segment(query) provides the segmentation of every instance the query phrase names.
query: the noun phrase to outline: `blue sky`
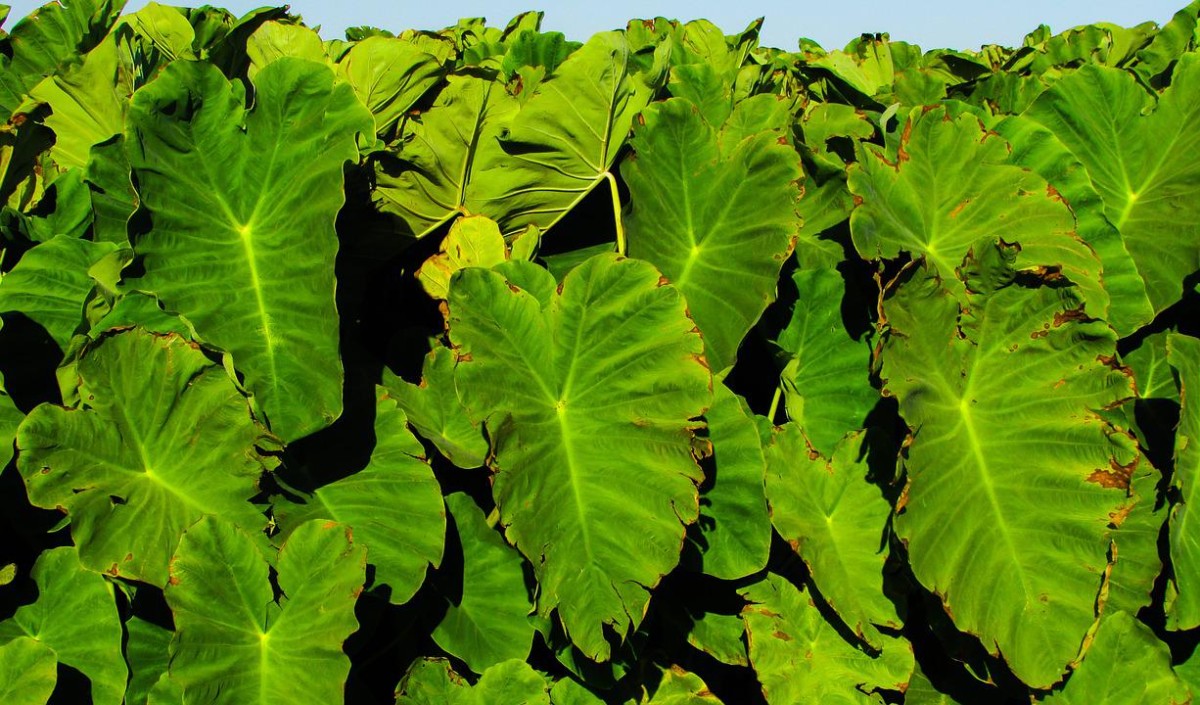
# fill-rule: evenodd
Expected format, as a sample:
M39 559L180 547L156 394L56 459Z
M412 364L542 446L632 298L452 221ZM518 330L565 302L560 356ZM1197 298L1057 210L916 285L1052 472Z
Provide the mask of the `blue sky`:
M436 29L453 23L460 16L483 16L502 26L511 16L529 8L545 10L544 29L564 32L569 38L583 40L595 32L622 26L630 18L660 15L683 20L705 17L730 34L740 30L756 17L765 16L762 44L793 50L799 37L808 36L828 48L840 47L859 33L887 31L894 38L912 42L926 48L945 47L973 49L985 43L1016 45L1027 32L1044 22L1057 32L1081 24L1106 21L1128 26L1149 20L1164 24L1187 0L1068 0L1064 1L1028 0L848 0L605 0L582 2L543 0L495 1L451 0L295 0L289 4L310 25L320 24L325 38L340 37L346 26L370 24L394 30L409 28ZM262 0L211 0L238 14L263 4ZM19 0L13 3L10 24L41 3ZM128 9L144 6L145 0L130 0Z

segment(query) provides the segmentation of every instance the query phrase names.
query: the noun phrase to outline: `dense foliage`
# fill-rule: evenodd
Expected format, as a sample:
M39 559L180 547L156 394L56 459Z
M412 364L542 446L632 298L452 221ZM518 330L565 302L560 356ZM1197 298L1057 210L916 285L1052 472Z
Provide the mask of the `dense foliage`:
M521 14L501 30L472 19L439 31L350 29L345 40L324 40L281 7L246 14L155 5L121 17L121 0L78 0L44 7L0 36L0 315L0 669L0 703L150 704L507 703L1188 703L1200 685L1200 519L1192 516L1200 479L1200 1L1167 23L1033 31L1019 47L928 51L876 34L830 52L805 39L794 53L757 46L758 24L730 37L705 21L638 20L581 44L539 29L540 13Z

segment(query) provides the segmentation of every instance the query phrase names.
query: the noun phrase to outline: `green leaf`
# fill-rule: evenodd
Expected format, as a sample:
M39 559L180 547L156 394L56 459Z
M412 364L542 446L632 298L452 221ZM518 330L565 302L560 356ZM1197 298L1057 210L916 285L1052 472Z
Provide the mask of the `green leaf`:
M365 578L366 550L352 540L349 528L330 521L311 521L296 529L280 551L276 563L278 593L269 579L270 564L258 551L254 540L230 524L209 516L188 529L171 563L171 580L164 593L175 618L176 633L171 646L170 678L182 686L185 701L235 705L265 705L284 702L341 702L351 660L342 651L344 641L359 627L353 610Z
M1017 268L1060 273L1076 285L1090 313L1103 314L1108 305L1108 296L1100 284L1100 262L1090 248L1078 238L1070 209L1039 175L1009 163L1010 144L984 129L977 118L967 113L953 117L945 108L926 111L919 107L907 118L899 138L884 149L860 143L860 160L849 168L849 186L859 204L849 219L854 245L863 258L896 258L902 251L925 258L956 293L962 293L954 272L973 246L982 239L1020 244Z
M132 184L130 166L123 134L107 142L94 146L91 150L84 177L91 190L93 218L93 239L99 242L113 242L124 245L128 243L127 222L138 206L138 198Z
M57 682L57 656L53 650L40 641L29 637L19 637L0 646L0 701L10 705L42 705L48 702Z
M438 451L458 467L468 469L480 467L485 463L489 450L489 445L478 425L472 423L456 392L454 379L455 355L451 350L437 344L424 359L422 383L414 385L388 372L384 372L384 385L408 418L409 422L420 435L434 444Z
M767 702L773 705L808 702L831 703L875 703L871 695L881 690L904 691L915 668L912 646L900 637L884 637L882 652L873 656L846 642L834 627L825 621L810 595L804 594L784 578L769 573L764 580L740 591L749 602L742 612L750 651L750 661L762 686Z
M872 353L868 339L855 340L846 329L842 317L842 300L846 290L842 275L835 269L796 270L792 275L798 294L790 319L775 341L788 360L781 375L788 418L799 427L814 449L826 457L832 457L835 448L847 433L865 427L867 417L879 399L879 393L869 383Z
M90 680L92 701L97 705L121 705L125 693L127 670L121 655L122 631L112 586L100 575L82 567L73 547L59 547L42 552L31 572L38 589L38 598L34 603L18 608L12 618L0 623L0 644L24 637L30 637L51 650L56 661L76 669ZM2 655L0 665L8 666L7 654ZM26 646L25 653L34 656Z
M1183 279L1200 269L1200 207L1194 197L1193 186L1200 177L1200 164L1187 156L1200 147L1200 133L1190 128L1200 119L1200 104L1191 98L1200 90L1200 55L1190 53L1181 57L1175 68L1171 87L1161 95L1153 112L1146 115L1154 101L1129 72L1089 65L1064 77L1038 99L1026 114L1050 128L1086 167L1092 182L1102 197L1106 217L1120 232L1126 247L1143 279L1155 315L1181 299Z
M743 640L745 626L740 615L729 615L709 612L701 615L693 622L687 638L690 645L710 655L722 663L737 666L749 666L746 646Z
M1104 205L1082 162L1047 128L1027 117L1008 117L993 127L1012 145L1011 159L1013 163L1030 169L1046 180L1068 204L1076 218L1078 236L1091 247L1103 265L1103 284L1110 297L1108 312L1096 311L1109 321L1120 336L1128 335L1147 323L1154 317L1144 282L1118 231L1105 216Z
M339 74L351 85L359 99L371 112L375 120L376 133L382 135L388 133L419 99L441 80L444 70L441 59L424 51L418 46L406 40L376 36L367 38L355 44L338 63Z
M456 493L446 498L463 554L462 594L457 600L452 599L445 615L432 634L434 641L446 652L462 660L476 673L483 673L492 666L508 660L524 661L529 655L535 630L529 616L534 610L526 589L522 559L487 522L482 512L468 495Z
M257 74L276 60L287 57L297 58L323 64L330 63L321 39L315 30L296 23L276 21L267 21L258 26L246 41L245 52L250 62L247 72L248 78L256 83ZM365 134L373 134L368 129Z
M495 222L483 216L469 216L455 220L439 247L439 252L426 260L418 270L417 276L426 292L433 298L444 300L447 296L450 279L454 272L469 266L490 268L508 260L508 252L504 238Z
M1196 400L1196 390L1200 390L1200 339L1172 333L1167 342L1169 362L1179 376L1181 407L1180 422L1176 431L1175 464L1172 485L1179 491L1179 500L1171 510L1169 542L1171 559L1174 570L1172 585L1176 597L1167 607L1168 628L1175 630L1191 629L1200 625L1200 525L1192 515L1200 497L1200 405Z
M772 522L782 538L790 543L808 565L811 578L825 600L857 636L875 649L882 648L883 638L876 625L899 629L902 624L893 604L884 593L883 579L887 526L892 509L878 487L868 482L864 443L865 433L850 434L827 459L812 451L798 427L790 423L776 430L768 454L767 488Z
M343 203L343 163L357 158L354 134L371 131L370 117L345 84L335 84L332 70L308 61L282 57L257 74L255 110L244 114L242 97L214 66L200 62L174 62L136 95L130 110L127 142L140 193L154 227L136 240L135 249L144 259L146 274L130 286L152 292L171 310L184 315L207 342L230 353L268 417L273 432L289 442L329 425L341 412L342 367L338 353L338 322L334 299L335 218Z
M447 660L427 658L415 661L397 688L396 705L550 705L549 684L544 677L522 660L511 660L489 667L475 685L467 685L464 679L455 673Z
M653 695L648 698L643 697L642 702L648 705L708 705L721 702L709 691L707 686L699 676L688 672L677 666L662 670L657 686L654 689Z
M106 35L123 7L125 0L73 0L67 3L50 3L30 13L14 26L10 34L4 38L5 50L0 61L0 117L6 121L21 104L24 96L45 77L55 73L62 64L86 53Z
M150 699L150 694L160 679L166 677L169 660L169 646L174 632L147 620L134 616L125 623L128 638L125 648L125 655L130 667L131 676L125 696L127 705L144 705Z
M1053 693L1040 702L1046 705L1149 705L1170 703L1180 705L1191 701L1188 688L1171 670L1171 654L1166 644L1158 640L1149 628L1123 610L1105 614L1092 643L1080 665L1072 674L1061 691Z
M376 209L402 219L412 237L424 237L460 213L471 212L492 215L491 211L478 206L480 188L475 183L476 173L488 164L503 162L505 157L498 144L499 135L518 108L518 103L498 82L466 75L450 76L432 106L406 122L401 136L403 145L398 155L402 162L393 163L385 159L376 162L375 179L372 201Z
M43 404L32 411L17 431L18 464L34 506L65 509L71 520L71 533L85 567L162 586L167 582L167 563L184 529L208 513L255 531L266 523L250 499L259 492L257 481L265 466L254 448L264 431L252 421L247 404L222 369L211 364L198 349L175 336L155 336L137 329L104 338L85 352L77 367L83 405L72 409Z
M915 577L939 596L959 629L978 635L989 652L1001 653L1019 679L1038 689L1055 684L1078 653L1094 618L1096 600L1108 563L1109 527L1127 503L1132 468L1142 461L1131 438L1106 424L1098 413L1133 395L1131 380L1112 364L1116 342L1109 326L1082 315L1082 304L1073 288L1019 286L1014 280L1012 247L978 244L981 261L967 260L962 269L969 273L965 304L940 285L930 265L919 269L882 308L890 330L883 351L885 392L898 398L902 417L914 432L905 462L909 485L894 529L907 546Z
M765 464L761 442L754 416L745 401L723 384L714 384L714 403L705 415L714 452L712 482L702 496L698 527L702 533L702 567L704 573L725 580L736 580L762 570L767 565L772 532L767 508L764 484Z
M80 64L65 72L49 77L34 88L30 94L34 100L48 104L53 112L45 119L45 123L55 134L55 144L51 151L52 158L63 168L83 168L88 165L91 148L123 132L126 108L134 87L118 71L118 46L115 37L111 36L86 55Z
M599 32L563 62L524 105L499 137L506 158L477 166L475 184L480 191L475 211L495 219L505 234L518 231L531 224L545 230L554 225L598 185L609 178L609 172L628 133L634 118L653 97L653 88L637 70L628 44L621 32Z
M390 587L388 598L394 605L408 602L424 582L427 566L438 566L442 558L446 521L440 486L424 456L424 449L406 426L406 416L382 386L377 388L375 427L376 444L367 467L316 489L309 495L302 496L303 504L278 501L275 509L286 538L294 528L314 518L332 519L352 527L355 540L367 549L369 561L375 568L374 584Z
M507 537L532 563L539 583L538 610L543 616L556 607L569 638L594 660L606 660L612 652L603 632L606 624L623 640L642 620L651 588L678 563L685 524L697 519L700 470L691 454L692 428L711 400L710 376L701 356L702 344L677 289L662 284L659 273L647 263L602 254L572 270L557 288L549 272L527 262L510 262L498 272L468 267L455 275L450 290L448 328L459 358L455 373L459 393L474 418L485 420L495 451L493 490Z
M0 280L0 312L19 312L45 328L62 350L66 350L71 339L85 325L84 305L96 282L87 273L91 266L119 248L113 243L94 242L66 237L57 237L36 246L25 253L15 267Z
M706 356L714 372L720 373L733 365L739 344L775 296L775 282L800 227L795 205L800 193L795 182L801 178L799 155L788 144L779 144L781 133L766 127L733 144L719 144L721 133L704 121L694 105L684 99L672 99L644 109L632 142L635 156L623 164L622 174L630 188L629 255L651 261L683 294L704 337Z

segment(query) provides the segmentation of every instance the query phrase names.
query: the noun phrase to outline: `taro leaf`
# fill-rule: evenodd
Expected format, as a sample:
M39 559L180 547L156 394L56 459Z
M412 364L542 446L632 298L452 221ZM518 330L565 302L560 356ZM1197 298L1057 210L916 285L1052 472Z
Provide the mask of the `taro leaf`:
M1158 640L1149 628L1123 610L1104 614L1090 647L1062 690L1051 694L1041 701L1046 705L1181 705L1192 702L1188 687L1172 672L1170 650L1166 644Z
M475 184L479 187L477 200L469 207L496 220L504 233L516 232L532 224L545 231L557 222L599 184L611 178L609 171L637 113L653 98L653 88L636 69L628 43L621 32L600 32L564 61L523 106L499 137L506 158L486 164L477 164Z
M673 666L660 672L658 682L649 698L643 697L642 702L648 705L708 705L721 702L711 692L700 677L677 666Z
M555 683L550 692L550 698L552 705L604 705L605 701L599 697L579 682L568 677L560 680Z
M414 385L388 372L384 376L384 384L389 394L406 414L409 422L420 435L431 442L448 459L458 467L466 469L477 468L484 464L490 447L478 425L472 423L455 390L454 373L455 361L454 352L438 344L425 358L421 385Z
M483 165L504 160L504 155L497 142L500 131L518 108L517 100L508 95L500 83L473 76L451 76L431 107L407 121L402 134L401 166L394 166L385 160L377 163L372 199L376 208L402 219L413 237L423 237L457 215L474 208L475 195L478 191L474 184L475 174Z
M744 626L741 616L716 613L706 613L695 619L688 633L687 640L690 645L710 655L721 663L737 666L749 666L745 643L743 642Z
M72 409L43 404L32 411L17 431L18 463L34 506L65 509L71 519L71 533L85 567L162 586L167 582L167 563L183 531L202 516L210 513L254 531L266 522L249 500L259 492L257 481L264 468L254 446L264 431L252 421L247 404L223 369L211 364L200 350L176 336L156 336L137 329L106 337L85 351L77 366L83 406Z
M1122 356L1122 362L1133 371L1138 391L1138 399L1165 399L1179 404L1180 397L1167 346L1171 332L1161 332L1145 337L1136 349Z
M549 684L545 678L522 660L509 660L488 668L475 685L468 685L463 677L454 672L449 662L444 659L425 658L414 662L397 688L395 705L550 705Z
M909 684L909 688L905 692L905 705L958 705L956 701L948 695L939 691L923 672L922 673L919 663Z
M742 610L751 661L768 703L775 705L810 702L817 703L878 703L871 695L881 690L903 691L913 673L915 664L912 648L903 638L883 636L883 650L873 656L846 642L835 628L826 621L808 594L801 593L793 584L778 576L769 573L765 579L742 590L742 594L750 603Z
M264 68L279 59L289 57L299 58L323 64L330 63L322 40L316 31L301 24L267 21L258 26L247 40L245 48L246 55L250 62L247 72L248 78L257 84L257 74ZM374 134L369 129L364 134Z
M81 63L64 73L48 77L32 90L31 96L34 100L48 104L53 112L45 119L45 123L55 134L55 143L50 155L62 168L83 168L87 166L91 148L123 132L126 108L134 87L118 73L118 48L116 38L112 35L86 55Z
M914 432L905 462L908 478L903 510L894 524L918 580L939 596L959 629L979 636L988 651L1002 654L1018 678L1035 688L1056 684L1075 658L1094 619L1095 602L1108 564L1109 522L1116 522L1126 504L1131 474L1142 460L1130 438L1105 423L1097 412L1132 396L1132 380L1112 364L1116 338L1106 323L1087 319L1074 288L1015 286L1012 248L979 244L982 259L963 264L971 274L967 302L960 305L926 264L883 307L890 330L883 352L885 392L898 398L902 417Z
M24 414L18 409L4 387L3 377L0 377L0 473L13 458L14 450L13 443L19 426L24 418Z
M127 222L138 206L137 195L132 185L129 158L124 146L124 135L92 147L84 177L91 190L93 218L93 240L123 244L128 243Z
M848 436L827 459L812 451L798 427L791 423L777 430L768 452L767 488L772 522L782 538L790 543L809 567L811 577L824 599L853 632L874 649L882 648L883 638L875 625L899 629L902 625L893 603L885 596L883 582L887 525L892 505L883 497L878 487L868 482L863 432Z
M686 296L688 308L704 336L706 359L718 374L733 365L739 343L775 296L777 274L790 251L800 223L796 210L801 173L799 156L791 146L779 143L780 133L768 128L736 143L719 146L717 129L705 123L694 105L683 99L671 99L643 110L632 144L636 155L621 167L630 190L629 255L651 261Z
M1186 52L1194 46L1200 8L1200 2L1194 1L1175 13L1170 21L1162 27L1149 43L1137 53L1137 61L1131 68L1148 84L1157 85L1157 79L1165 72Z
M539 585L538 612L545 616L556 606L567 635L592 660L608 660L611 648L603 632L606 625L624 640L644 616L650 590L678 563L686 524L697 519L700 472L691 453L692 430L711 400L710 375L701 355L702 343L678 290L663 283L658 272L648 263L601 254L573 269L556 289L552 275L534 264L517 261L500 266L499 271L468 268L453 276L447 326L460 358L455 373L460 395L474 418L485 420L496 453L493 490L507 538L532 562Z
M24 96L45 77L55 73L62 64L88 52L109 31L124 5L124 0L74 0L66 4L50 3L33 11L14 26L11 32L3 41L5 45L0 62L0 120L7 121L21 103Z
M281 549L275 563L278 591L268 576L272 567L256 547L256 541L227 522L208 516L187 530L171 562L171 580L164 593L175 619L176 633L171 645L170 678L182 686L185 702L239 705L269 705L293 702L341 703L350 660L342 651L343 642L359 627L353 609L365 579L366 550L351 538L350 528L330 521L314 520L295 529Z
M275 434L289 442L326 426L341 413L342 369L338 351L338 321L334 298L334 264L338 243L333 223L343 203L343 164L357 158L354 133L371 131L371 118L346 84L336 84L331 69L308 61L282 57L258 73L254 109L246 115L241 94L212 64L176 61L136 94L129 115L127 142L140 193L154 227L135 242L135 251L143 257L146 273L130 285L156 294L169 310L185 315L205 341L230 353L262 407Z
M411 42L399 39L376 36L367 38L355 44L338 63L339 74L351 85L359 99L371 112L375 118L376 133L382 135L390 131L407 111L441 79L444 70L440 58L427 53Z
M770 550L772 529L767 509L764 485L765 462L759 434L754 417L745 401L723 384L714 384L714 403L705 416L709 427L709 438L714 448L712 483L702 496L699 526L703 536L702 563L703 573L725 580L736 580L762 570L766 565Z
M163 334L174 333L185 339L193 338L188 324L179 317L163 311L158 301L154 296L140 292L132 291L122 296L114 302L110 310L94 323L87 335L96 340L104 333L112 329L139 326L150 332Z
M1069 208L1041 176L1009 163L1009 144L986 130L972 114L953 116L944 108L929 110L918 108L907 118L898 142L891 141L886 149L860 144L860 160L849 168L849 186L859 204L850 219L853 243L863 258L895 258L902 252L926 258L957 295L962 291L954 272L973 245L981 239L1021 244L1018 268L1041 268L1050 273L1059 272L1077 286L1090 314L1102 315L1108 305L1108 296L1099 283L1101 263L1075 232L1075 222Z
M1168 511L1166 505L1156 506L1158 493L1157 488L1162 479L1162 473L1149 462L1141 462L1130 470L1130 498L1120 512L1111 518L1116 530L1113 535L1113 550L1117 558L1108 577L1106 610L1122 610L1135 614L1151 603L1151 593L1156 580L1164 567L1158 551L1158 542ZM1172 589L1168 584L1168 596Z
M38 598L34 603L18 608L12 618L0 623L0 644L24 637L30 637L52 650L56 661L76 669L91 681L92 702L96 705L121 705L128 672L121 653L123 635L112 586L104 577L81 566L75 549L70 546L44 550L33 567L32 577L38 587ZM7 653L0 664L8 665Z
M417 276L426 292L435 299L446 300L450 278L455 271L467 266L492 267L507 260L508 254L504 238L495 222L483 216L469 216L455 221L440 244L438 253L426 260L418 270Z
M526 589L522 559L487 522L482 512L467 494L455 493L446 498L463 554L462 595L457 602L451 601L444 617L432 634L434 641L446 652L462 660L476 673L483 673L492 666L510 660L524 661L529 655L535 629L529 618L533 606Z
M144 705L158 681L166 675L169 661L169 645L174 632L170 630L134 615L125 624L128 637L125 647L125 655L131 671L131 676L125 696L127 705Z
M879 399L879 393L870 385L871 349L867 340L854 340L843 324L841 303L846 288L842 276L836 269L796 270L791 276L799 292L789 322L774 342L789 359L781 375L788 418L799 427L814 449L825 457L831 457L835 447L847 433L865 427L866 418Z
M1078 236L1093 249L1103 265L1103 284L1110 297L1109 309L1104 316L1122 338L1150 321L1153 315L1145 284L1117 230L1104 215L1104 205L1083 164L1049 129L1028 117L1008 117L993 128L1013 145L1012 163L1031 169L1049 182L1068 204L1076 218Z
M8 705L43 705L48 702L57 682L57 657L53 649L31 637L21 636L0 646L0 701Z
M0 280L0 312L20 312L44 328L64 352L73 335L85 326L84 305L96 282L87 273L91 266L119 248L116 244L104 242L94 242L66 237L56 237L27 251L13 269Z
M1192 629L1200 624L1200 523L1194 515L1200 502L1200 425L1200 339L1178 334L1168 336L1168 357L1180 380L1181 415L1176 434L1173 485L1179 492L1179 502L1171 509L1169 545L1174 574L1172 585L1175 599L1168 607L1168 628L1175 630Z
M327 518L346 524L353 530L355 542L366 547L369 561L375 568L374 584L389 586L388 600L400 605L410 600L424 581L428 565L437 566L442 559L446 518L439 484L423 455L425 450L406 426L406 416L382 386L377 388L375 427L376 444L367 467L318 488L299 505L288 502L277 502L277 514L285 539L297 527L314 518Z
M1183 279L1200 269L1200 203L1195 196L1195 185L1200 178L1200 163L1189 156L1200 147L1200 132L1191 128L1200 120L1200 102L1193 99L1200 90L1200 55L1190 53L1181 57L1174 70L1172 85L1162 95L1152 113L1144 114L1154 102L1130 72L1089 65L1064 77L1038 99L1026 114L1045 125L1083 162L1094 185L1103 199L1105 215L1119 231L1144 281L1155 315L1180 299Z

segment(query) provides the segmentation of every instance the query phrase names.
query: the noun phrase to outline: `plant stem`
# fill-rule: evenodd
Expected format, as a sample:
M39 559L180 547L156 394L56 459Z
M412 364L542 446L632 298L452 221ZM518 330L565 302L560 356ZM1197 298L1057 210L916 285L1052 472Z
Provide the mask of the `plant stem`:
M782 386L781 384L776 387L771 403L768 414L768 418L773 425L775 424L775 420L782 394Z
M616 241L618 253L623 256L626 254L626 243L621 214L621 207L618 187L615 178L611 172L606 171L603 176L608 180L610 188L610 194L613 207L616 232Z
M495 507L486 518L486 523L489 528L495 528L499 521L500 516L498 507Z

